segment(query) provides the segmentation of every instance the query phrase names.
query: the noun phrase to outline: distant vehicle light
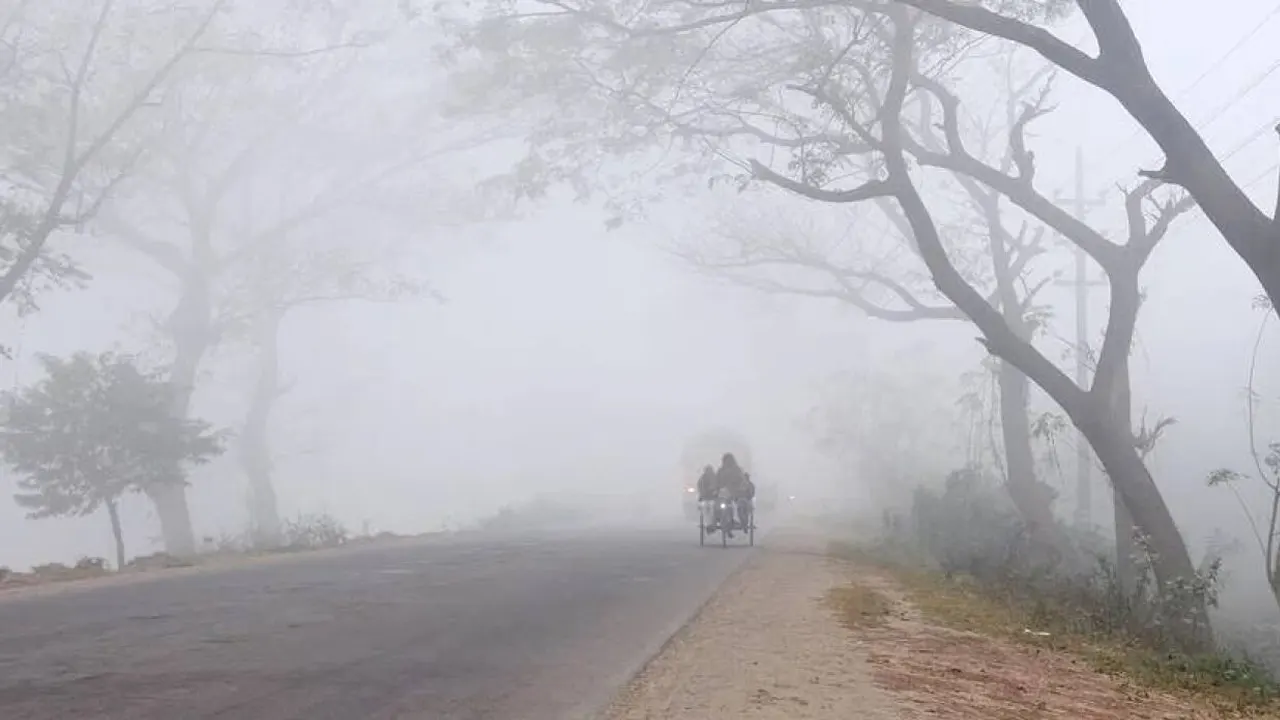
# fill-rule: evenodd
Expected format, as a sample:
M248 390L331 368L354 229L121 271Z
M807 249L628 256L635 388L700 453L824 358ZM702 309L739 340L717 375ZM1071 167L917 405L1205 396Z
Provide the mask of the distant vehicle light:
M693 493L695 492L695 488L689 487L687 487L686 490L687 493Z

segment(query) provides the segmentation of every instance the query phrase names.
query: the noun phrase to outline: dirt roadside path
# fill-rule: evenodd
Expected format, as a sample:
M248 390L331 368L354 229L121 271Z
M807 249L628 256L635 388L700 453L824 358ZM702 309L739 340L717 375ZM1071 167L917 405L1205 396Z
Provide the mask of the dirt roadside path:
M823 556L820 547L796 537L774 536L724 586L690 625L686 626L620 695L604 715L608 720L707 720L715 717L772 720L803 720L836 719L885 720L906 717L897 711L893 699L874 685L868 653L839 623L824 601L831 589L845 581L845 570L840 563Z
M698 616L620 693L603 717L609 720L703 720L729 717L765 720L905 720L947 718L982 720L1089 720L1218 718L1222 715L1175 697L1135 688L1118 679L1096 673L1074 656L943 627L924 618L891 579L825 555L825 544L812 538L774 535L726 584Z

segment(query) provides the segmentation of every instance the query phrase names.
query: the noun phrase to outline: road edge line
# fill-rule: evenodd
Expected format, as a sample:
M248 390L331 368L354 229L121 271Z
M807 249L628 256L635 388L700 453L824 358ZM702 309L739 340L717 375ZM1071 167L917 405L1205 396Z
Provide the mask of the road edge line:
M637 661L629 664L628 670L619 673L617 679L608 683L609 689L605 698L586 701L570 715L576 720L605 720L615 700L655 661L680 637L685 634L692 625L719 595L727 584L745 569L750 561L758 556L759 543L755 547L749 548L711 590L688 614L674 622L657 635L658 640L648 646L640 653ZM771 533L757 534L757 540L764 540Z

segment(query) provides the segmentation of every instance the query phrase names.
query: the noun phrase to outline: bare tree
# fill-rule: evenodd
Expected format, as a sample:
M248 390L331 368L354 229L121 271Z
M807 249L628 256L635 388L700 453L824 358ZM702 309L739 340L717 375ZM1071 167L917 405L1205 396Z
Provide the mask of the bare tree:
M1083 226L1065 234L1093 257L1107 273L1111 289L1111 312L1092 387L1082 389L1026 340L1020 338L994 308L954 269L927 205L909 174L907 147L915 147L920 162L928 164L900 120L912 84L941 98L944 109L943 121L950 153L967 163L955 113L957 101L937 85L920 77L915 59L917 21L899 7L887 12L893 26L891 70L882 101L879 146L885 155L886 177L870 180L849 192L853 199L890 195L902 207L935 285L977 324L990 351L1020 368L1062 407L1094 448L1128 511L1156 549L1154 568L1163 584L1194 577L1195 571L1185 545L1141 457L1132 427L1128 364L1139 303L1138 271L1176 216L1191 203L1177 200L1158 205L1154 221L1145 216L1143 205L1161 183L1152 179L1127 196L1130 236L1124 245L1114 244ZM1027 157L1015 158L1018 174L1012 178L1021 188L993 176L983 180L1032 213L1054 214L1027 195L1034 170ZM1197 643L1208 642L1207 616L1201 618ZM794 183L786 178L773 178L785 184Z
M1057 2L1057 6L1075 5L1082 12L1098 43L1098 54L1094 57L1061 40L1037 23L1043 17L1002 14L1000 6L990 10L989 3L960 2L956 0L895 0L968 29L1012 42L1035 52L1068 73L1111 95L1157 144L1165 156L1163 167L1138 171L1140 176L1185 188L1235 252L1247 263L1273 303L1280 297L1280 218L1280 202L1269 217L1230 176L1198 131L1159 86L1148 67L1138 39L1119 0L1077 0L1073 3ZM1060 10L1049 3L1026 3L1034 9Z
M907 224L895 204L880 202L877 210L890 220L888 231L894 238L886 250L878 252L856 238L841 236L832 244L814 235L822 230L785 220L782 230L773 231L778 208L767 207L726 222L721 234L729 244L699 242L682 254L698 268L763 291L833 299L846 303L873 318L891 322L912 322L920 320L968 320L959 310L920 285L929 279L920 269ZM1040 232L1007 229L996 194L967 181L965 189L974 205L976 228L955 228L953 234L974 237L979 247L972 253L984 267L964 267L971 283L985 285L987 299L1024 338L1030 339L1044 310L1035 305L1035 294L1043 285L1027 273L1029 264L1042 252ZM1054 490L1038 479L1029 412L1029 382L1015 366L1002 362L996 365L1002 473L1009 493L1041 551L1051 555L1070 549L1053 512ZM869 223L864 213L851 219L854 234L866 234ZM779 279L779 270L798 271ZM757 203L763 198L751 197L748 202Z
M854 267L812 249L809 243L786 238L780 243L739 239L723 258L710 260L700 255L692 258L701 267L731 272L745 267L784 265L814 270L828 277L830 288L817 290L765 281L765 289L836 298L853 305L871 317L896 322L932 319L967 320L957 307L927 296L916 285L930 278L922 270L908 221L889 198L876 198L876 209L889 221L890 231L897 239L889 256L866 260L867 247L856 242L850 253ZM1032 263L1044 253L1042 226L1033 231L1024 219L1018 229L1010 228L999 193L958 172L953 177L961 193L956 206L969 205L973 215L948 230L953 255L963 250L959 238L971 239L976 247L958 256L957 265L971 283L982 287L989 303L998 308L1019 337L1029 340L1035 332L1044 330L1044 308L1037 306L1037 295L1051 277L1032 274ZM1052 513L1053 490L1038 479L1029 416L1030 393L1027 377L1009 362L997 364L999 412L1006 480L1011 497L1032 533L1045 546L1063 550L1068 546ZM1019 107L1033 88L1035 79L1019 84L1010 59L1003 68L1010 88L1003 101L1005 134L1021 122ZM928 105L919 126L932 148L942 145L931 130ZM906 249L910 266L894 273L885 271ZM1014 161L1012 153L1003 148L998 163L1006 173ZM980 134L983 147L993 145L992 128L982 128ZM868 224L863 214L852 221L862 233ZM863 78L871 75L870 67L857 68ZM746 281L761 287L759 277L749 277ZM813 94L826 99L829 87ZM742 225L761 227L756 218ZM873 294L886 297L887 303L877 302ZM899 281L890 275L908 275Z
M275 244L270 252L256 254L252 266L239 273L216 317L223 334L244 335L256 351L256 374L239 442L239 463L249 482L249 518L257 546L276 547L281 541L281 526L277 495L273 482L273 461L270 438L270 419L276 402L292 387L281 375L279 336L284 322L292 311L316 305L358 302L396 302L435 295L418 279L395 270L398 266L391 254L380 254L363 247L356 255L340 247L324 250L317 242L303 243L296 242Z
M1190 580L1196 573L1185 543L1140 455L1130 416L1129 359L1140 302L1139 271L1174 220L1193 205L1192 199L1166 194L1162 178L1151 178L1124 193L1129 237L1117 245L1036 190L1034 156L1027 148L1025 126L1046 110L1033 102L1018 114L1009 133L1009 162L1005 170L976 158L965 146L959 96L944 82L972 36L897 3L802 4L778 2L739 8L678 3L639 8L607 3L573 5L557 2L544 12L514 13L500 3L463 41L493 68L472 67L463 76L472 107L484 112L503 102L529 109L551 96L578 112L571 123L549 116L538 127L537 144L513 177L528 180L535 193L556 179L591 177L598 184L615 180L598 170L622 159L663 160L680 145L688 153L667 164L677 176L705 176L727 162L740 169L730 176L742 185L761 180L819 202L850 205L889 199L905 219L910 237L936 289L979 328L985 348L1042 387L1089 440L1124 504L1156 552L1154 570L1163 584ZM1080 387L1047 357L959 270L924 194L938 193L937 169L947 176L965 176L993 200L1002 199L1083 249L1106 271L1111 286L1111 310L1092 386ZM1204 615L1187 639L1204 643L1210 636ZM573 33L580 45L563 47L564 33ZM908 118L908 109L926 118L918 124Z

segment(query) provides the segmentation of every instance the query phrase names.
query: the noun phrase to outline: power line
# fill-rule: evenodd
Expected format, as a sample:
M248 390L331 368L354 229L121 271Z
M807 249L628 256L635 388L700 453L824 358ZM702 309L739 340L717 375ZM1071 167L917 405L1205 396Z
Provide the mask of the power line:
M1186 87L1173 98L1172 102L1176 103L1184 98L1210 75L1220 67L1251 40L1271 21L1280 15L1280 5L1277 5L1255 23L1253 29L1237 40L1228 51L1223 54ZM1234 95L1228 102L1220 107L1209 117L1194 126L1199 132L1217 120L1231 108L1237 104L1280 68L1280 59ZM1138 128L1119 143L1106 152L1104 156L1110 156L1131 142L1143 133L1142 128Z
M1222 56L1205 70L1188 86L1174 98L1174 102L1181 100L1201 83L1213 72L1219 68L1239 50L1261 31L1263 27L1280 14L1280 5L1277 5L1254 26L1253 30L1242 37Z
M1241 91L1236 94L1231 101L1222 106L1211 116L1205 120L1193 126L1196 131L1202 133L1205 128L1220 117L1228 110L1239 102L1266 79L1280 70L1280 60L1277 60L1263 73L1258 76ZM1246 148L1265 133L1270 128L1275 126L1274 121L1256 130L1243 141L1222 157L1218 158L1219 162L1224 162ZM1117 183L1123 179L1123 175L1114 179L1109 185ZM1145 164L1151 164L1155 160L1151 160ZM1115 153L1113 148L1108 154Z
M1278 170L1280 170L1280 161L1272 165L1247 182L1241 185L1241 190L1247 190L1251 188L1274 174Z
M1276 122L1272 121L1263 124L1260 128L1251 134L1225 154L1219 160L1224 163L1252 144L1256 140L1269 132L1274 132L1276 127Z
M1239 188L1243 191L1247 191L1272 176L1278 171L1280 171L1280 162L1275 162L1258 174L1249 180L1239 185ZM1200 214L1196 215L1194 219L1206 219L1201 210L1197 207L1191 212ZM1189 217L1188 221L1194 218Z
M1248 95L1264 81L1280 69L1280 60L1277 60L1265 71L1257 76L1240 91L1227 103L1222 106L1208 118L1195 126L1197 130L1202 130L1217 120L1228 110Z

